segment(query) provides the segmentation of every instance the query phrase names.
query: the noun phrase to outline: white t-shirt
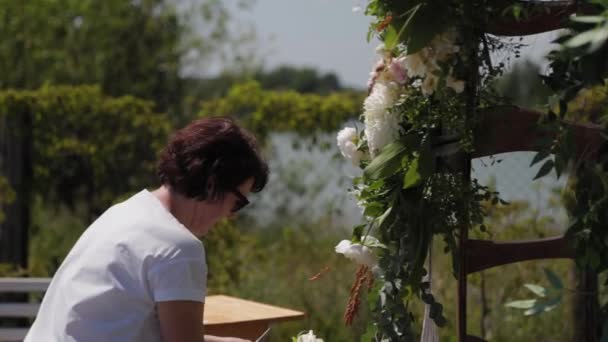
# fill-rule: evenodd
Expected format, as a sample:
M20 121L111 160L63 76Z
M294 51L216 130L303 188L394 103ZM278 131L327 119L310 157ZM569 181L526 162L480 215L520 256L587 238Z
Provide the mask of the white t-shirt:
M205 302L207 269L203 245L190 231L178 222L151 192L144 190L129 199L110 208L93 223L78 240L57 271L42 301L40 310L26 338L25 342L58 342L75 341L84 342L161 341L159 321L155 309L155 302L182 300Z

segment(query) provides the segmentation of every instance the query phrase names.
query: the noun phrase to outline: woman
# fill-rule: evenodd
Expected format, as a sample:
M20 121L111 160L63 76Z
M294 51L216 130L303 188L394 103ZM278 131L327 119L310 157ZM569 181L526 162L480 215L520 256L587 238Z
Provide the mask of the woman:
M162 186L151 192L143 190L125 201L111 207L87 228L59 267L41 304L40 311L25 340L29 342L80 341L84 342L105 341L185 341L228 342L245 340L204 335L202 323L207 273L204 248L198 237L204 236L220 219L233 215L249 203L247 194L263 190L268 178L268 167L260 155L255 138L228 118L205 118L196 121L175 133L161 153L157 170Z

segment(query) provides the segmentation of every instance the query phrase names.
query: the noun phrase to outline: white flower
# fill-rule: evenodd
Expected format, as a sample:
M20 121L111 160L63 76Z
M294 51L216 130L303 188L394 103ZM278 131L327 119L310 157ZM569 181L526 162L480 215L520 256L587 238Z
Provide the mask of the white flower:
M371 155L373 156L386 145L396 140L399 136L400 129L398 116L390 111L397 99L399 94L397 87L388 84L384 82L376 82L370 94L364 102L364 111L365 133Z
M409 55L405 56L404 66L410 76L417 76L424 77L427 72L427 67L425 63L425 59L422 53L416 53Z
M372 72L370 72L370 76L367 83L368 92L370 92L374 85L376 81L381 74L384 69L384 59L380 58L376 63Z
M442 61L446 60L449 55L459 52L460 49L459 46L455 45L455 42L458 37L457 33L453 30L449 30L437 36L431 41L430 46L434 53L437 60Z
M464 85L465 85L463 80L459 80L455 79L451 74L447 76L446 82L446 86L452 89L457 93L462 93L464 89Z
M354 166L359 166L360 160L364 157L363 152L358 150L357 146L358 138L357 132L354 128L350 127L346 127L339 132L337 136L337 144L339 148L341 153L344 157L352 162Z
M432 95L436 89L438 84L438 78L436 75L432 74L428 74L422 83L421 87L422 93L426 96Z
M388 61L391 57L391 52L387 50L386 49L385 45L382 43L376 47L375 52L383 58L383 59Z
M302 334L297 337L297 342L322 342L324 341L320 338L317 338L314 334L312 330L309 330L309 332L305 334Z
M359 243L353 243L348 240L342 240L335 248L335 252L342 254L349 259L353 260L358 264L367 266L374 269L378 264L377 257L370 248L366 246Z

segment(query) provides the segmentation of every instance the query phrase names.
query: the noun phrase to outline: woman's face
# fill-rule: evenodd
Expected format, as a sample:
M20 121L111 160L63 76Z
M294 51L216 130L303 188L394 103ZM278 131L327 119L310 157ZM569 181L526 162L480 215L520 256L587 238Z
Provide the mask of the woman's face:
M250 178L231 192L227 192L223 199L215 201L193 201L193 221L190 225L190 228L194 234L200 237L206 235L216 223L222 219L236 214L235 210L243 206L243 202L250 192L254 182L254 178ZM239 193L245 198L241 198L238 193Z

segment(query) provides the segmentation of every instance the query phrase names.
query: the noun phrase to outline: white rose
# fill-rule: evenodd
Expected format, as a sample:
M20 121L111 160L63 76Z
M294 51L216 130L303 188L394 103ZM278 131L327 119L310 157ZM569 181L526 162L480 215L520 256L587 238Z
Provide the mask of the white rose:
M363 152L358 150L357 145L358 137L357 133L355 129L351 127L347 127L338 132L337 139L337 144L341 153L344 157L352 162L354 166L359 166L360 161L363 157Z
M426 96L432 95L436 89L438 84L438 78L436 75L432 74L428 74L422 83L421 87L422 93Z
M324 341L320 338L317 338L314 334L312 330L309 330L309 332L305 334L299 335L297 338L297 342L322 342Z
M353 243L348 240L342 240L335 248L335 252L342 254L349 259L350 259L361 265L364 265L373 268L377 266L378 262L376 256L370 248L359 243Z
M453 78L451 74L447 77L446 82L446 86L452 89L457 93L462 93L464 89L464 81Z
M417 76L424 77L427 72L427 67L425 63L423 53L416 53L407 56L403 62L404 66L407 71L407 74L411 76Z

